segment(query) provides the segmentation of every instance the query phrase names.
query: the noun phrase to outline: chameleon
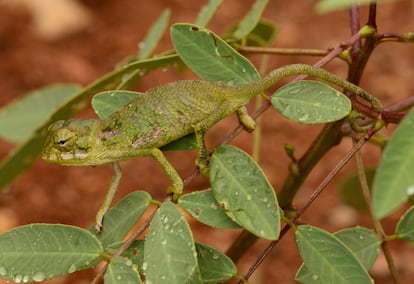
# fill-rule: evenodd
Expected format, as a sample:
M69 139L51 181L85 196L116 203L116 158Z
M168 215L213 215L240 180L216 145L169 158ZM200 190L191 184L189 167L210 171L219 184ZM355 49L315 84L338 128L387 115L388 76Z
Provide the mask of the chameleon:
M167 188L167 194L171 195L174 202L183 194L183 182L178 173L165 157L159 148L189 134L195 133L197 148L196 164L202 175L207 177L209 172L208 167L209 153L204 140L207 131L218 122L231 114L236 113L240 122L247 131L253 131L255 127L255 120L247 113L246 104L255 96L262 93L276 83L287 76L304 74L318 78L346 89L368 101L377 109L381 109L380 103L362 89L323 69L303 64L293 64L271 71L268 75L248 84L235 86L199 80L186 80L173 82L150 89L137 97L105 119L72 119L55 121L48 129L48 136L42 152L42 158L49 162L71 166L97 166L109 163L113 164L115 174L104 202L96 217L96 229L100 231L104 214L110 205L120 178L120 170L118 162L129 158L141 156L151 156L155 158L171 181L171 185Z

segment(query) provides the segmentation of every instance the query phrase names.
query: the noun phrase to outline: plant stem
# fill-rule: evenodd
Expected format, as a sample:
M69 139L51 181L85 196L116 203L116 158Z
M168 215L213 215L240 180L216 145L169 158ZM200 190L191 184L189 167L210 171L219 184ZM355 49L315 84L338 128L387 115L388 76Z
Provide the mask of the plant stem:
M369 187L365 173L362 157L360 152L358 151L355 156L358 174L364 199L373 222L373 226L376 232L380 237L382 241L381 246L383 252L386 259L389 270L395 284L399 284L401 282L390 251L387 244L387 238L383 228L379 220L375 218L373 212L371 204L371 196L370 192ZM353 144L356 145L356 141L353 137Z
M252 53L269 54L276 55L299 56L326 56L329 52L330 51L318 49L307 49L285 48L264 47L248 46L237 46L236 49L241 52Z

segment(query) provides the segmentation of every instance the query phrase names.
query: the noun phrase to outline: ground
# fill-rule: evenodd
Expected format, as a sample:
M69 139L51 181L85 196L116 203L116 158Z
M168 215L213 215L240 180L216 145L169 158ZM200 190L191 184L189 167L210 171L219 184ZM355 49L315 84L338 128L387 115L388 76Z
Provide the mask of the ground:
M59 19L48 27L45 21L49 16L39 8L20 0L18 4L0 0L0 107L30 91L51 84L62 82L72 82L85 85L112 70L122 58L137 51L138 46L148 28L165 7L172 9L171 22L192 22L204 1L154 0L150 1L136 0L113 1L105 0L86 0L78 2L83 6L80 16L68 24L66 29L58 30ZM19 225L36 222L71 224L87 228L93 221L95 213L102 199L111 175L111 167L85 168L66 167L48 164L39 160L10 186L5 189L0 197L0 232L5 231ZM265 17L278 25L278 34L273 44L274 47L316 48L323 49L333 47L349 38L348 15L346 11L317 15L313 10L313 1L291 1L273 0L266 9ZM361 85L379 98L385 104L396 102L414 93L412 82L414 75L414 47L409 44L392 43L379 46L370 60L362 80ZM303 126L291 123L272 110L264 114L260 163L276 190L280 187L287 173L288 159L282 147L287 143L294 145L298 156L304 152L321 126ZM342 203L338 196L338 184L345 175L352 173L355 165L351 161L303 217L304 222L318 226L332 232L342 228L357 225L371 226L367 215L353 210ZM252 278L251 283L295 283L292 279L301 262L290 232L274 250ZM154 161L146 158L139 158L123 162L124 175L117 200L131 190L144 189L150 191L153 197L161 200L168 181ZM402 1L392 4L383 4L378 6L378 28L381 33L414 31L414 5L412 1ZM313 171L299 192L295 204L300 205L315 188L350 147L350 141L344 141L341 145L329 153ZM241 18L253 1L226 0L208 27L219 34L225 32L229 25ZM191 221L196 240L215 246L224 251L239 232L214 230ZM397 267L405 284L414 278L414 251L405 244L395 242L392 246ZM162 83L188 78L196 78L189 71L179 73L169 69L154 72L139 83L134 89L144 90ZM178 152L167 155L183 177L192 173L195 154L191 152ZM235 117L222 122L209 133L208 145L215 145L236 125ZM271 56L268 63L268 70L290 63L314 63L318 58ZM46 283L89 283L94 271L86 271L53 280ZM371 272L378 284L391 283L384 261L381 256ZM260 240L241 261L240 273L244 272L268 243ZM380 153L377 148L370 146L363 151L367 164L375 166ZM243 133L231 143L251 152L251 135ZM337 60L327 65L328 69L342 76L346 75L345 64ZM207 181L198 177L185 191L208 188ZM0 158L4 157L16 146L3 140L0 143ZM164 35L158 52L172 47L168 35ZM397 216L388 219L385 225L387 232L392 232ZM361 22L365 23L367 11L364 7L361 11ZM77 116L89 117L94 114L88 110ZM255 55L252 60L259 66L260 57ZM52 14L57 14L61 10L52 10Z

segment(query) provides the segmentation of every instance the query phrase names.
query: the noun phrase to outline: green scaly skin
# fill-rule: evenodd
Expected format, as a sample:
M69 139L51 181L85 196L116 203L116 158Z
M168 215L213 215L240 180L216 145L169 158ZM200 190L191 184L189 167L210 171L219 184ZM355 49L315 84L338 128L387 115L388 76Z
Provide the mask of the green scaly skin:
M151 89L134 99L128 104L104 120L94 119L72 119L65 121L57 121L49 127L49 135L41 157L47 161L64 165L77 166L93 166L112 163L138 156L153 156L159 163L172 182L168 192L175 202L182 194L183 183L181 178L159 149L161 147L191 133L195 132L198 148L198 156L196 162L202 175L208 176L208 162L209 154L204 141L204 136L208 130L218 122L236 111L240 122L246 130L251 131L255 128L255 121L248 115L245 106L252 97L263 92L280 80L288 76L303 74L319 78L344 88L369 101L375 107L381 110L381 105L370 95L360 88L322 69L307 65L295 64L276 69L257 81L241 86L231 86L203 81L180 81L171 83ZM100 229L103 216L106 210L102 209L97 218L97 228ZM106 208L111 200L106 200ZM112 189L118 185L111 184Z

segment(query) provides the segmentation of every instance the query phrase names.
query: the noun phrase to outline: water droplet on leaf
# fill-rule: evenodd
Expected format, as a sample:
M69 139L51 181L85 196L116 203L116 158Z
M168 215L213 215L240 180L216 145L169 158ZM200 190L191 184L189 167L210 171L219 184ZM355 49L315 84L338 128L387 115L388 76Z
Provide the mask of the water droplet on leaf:
M70 273L72 273L76 271L77 269L76 265L72 264L73 265L70 265L67 272Z

